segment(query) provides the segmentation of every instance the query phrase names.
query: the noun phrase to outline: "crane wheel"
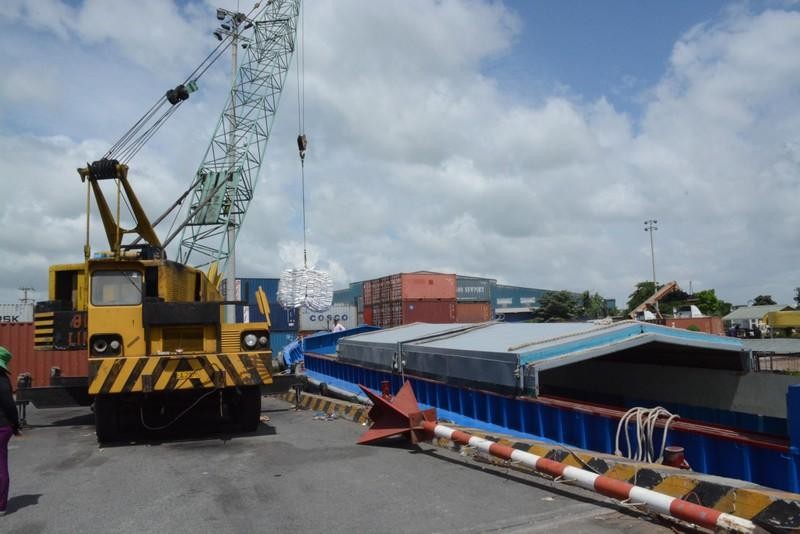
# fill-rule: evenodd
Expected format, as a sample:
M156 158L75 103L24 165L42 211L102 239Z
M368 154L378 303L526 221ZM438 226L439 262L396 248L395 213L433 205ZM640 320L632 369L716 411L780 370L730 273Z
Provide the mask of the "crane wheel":
M260 422L261 408L261 392L259 386L241 387L241 396L239 400L238 413L238 421L241 427L244 432L252 432L256 430Z
M94 398L95 429L98 442L101 443L113 442L118 438L119 430L118 403L116 399L110 396L104 395L99 395Z

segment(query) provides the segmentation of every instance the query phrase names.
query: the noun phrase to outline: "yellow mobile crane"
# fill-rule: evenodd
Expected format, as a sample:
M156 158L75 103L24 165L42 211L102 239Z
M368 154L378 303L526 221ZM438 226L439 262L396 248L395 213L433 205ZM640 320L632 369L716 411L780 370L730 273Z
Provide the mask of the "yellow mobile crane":
M52 266L49 275L49 300L36 304L34 344L37 349L71 349L87 347L88 375L83 383L71 381L72 399L84 404L93 400L98 441L113 441L126 420L134 420L149 430L165 428L194 408L211 407L249 432L257 427L260 418L261 390L273 383L272 356L269 347L269 308L265 293L260 289L256 298L268 322L242 324L224 320L224 305L235 303L222 297L218 285L254 190L276 106L294 48L300 0L272 0L262 7L258 3L250 14L218 10L217 15L228 34L215 33L221 43L184 83L171 90L102 158L77 171L87 186L87 237L84 263ZM197 87L197 78L230 46L247 51L211 144L190 188L155 224L176 208L187 209L182 223L162 244L129 183L127 162ZM92 195L96 202L111 250L91 256L89 244L89 214ZM37 388L20 388L20 400L52 399L53 390L37 392ZM134 229L120 227L120 207L124 200L136 222ZM116 184L116 213L112 210L103 192L102 183ZM180 234L179 261L167 260L165 247ZM133 242L122 244L126 235L135 235ZM168 103L166 113L157 114ZM190 255L196 266L189 266ZM244 36L252 28L252 37Z

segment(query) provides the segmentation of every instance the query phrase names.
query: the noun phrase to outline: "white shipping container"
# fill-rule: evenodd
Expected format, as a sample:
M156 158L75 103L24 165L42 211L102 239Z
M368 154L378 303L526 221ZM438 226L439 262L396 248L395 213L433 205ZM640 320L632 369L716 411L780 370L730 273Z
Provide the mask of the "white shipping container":
M352 304L338 303L332 305L329 309L323 312L313 312L304 307L299 308L299 331L313 331L330 330L334 325L334 320L339 319L340 323L347 329L358 327L357 307Z
M34 305L31 303L13 303L9 304L0 304L0 323L18 323L33 322L33 315Z

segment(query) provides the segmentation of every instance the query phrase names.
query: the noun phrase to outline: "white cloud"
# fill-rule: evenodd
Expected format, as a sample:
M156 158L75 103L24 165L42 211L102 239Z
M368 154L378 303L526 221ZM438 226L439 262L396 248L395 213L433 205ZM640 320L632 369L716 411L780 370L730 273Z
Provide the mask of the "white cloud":
M636 282L650 277L650 244L641 228L644 218L659 218L656 246L657 276L701 289L714 286L721 298L741 302L765 292L787 302L799 281L790 266L798 264L798 164L800 160L800 121L792 111L800 102L800 56L786 52L800 48L800 15L792 11L731 11L719 20L690 29L675 45L664 78L646 92L641 118L618 111L605 98L585 102L576 86L528 104L510 100L492 79L480 73L482 64L513 49L522 21L501 3L472 1L369 3L340 0L305 5L306 127L311 143L306 165L308 236L311 263L331 272L337 285L403 270L438 269L497 278L501 281L555 289L592 290L624 301ZM23 89L35 72L10 57L0 58L0 68L12 66L12 82L0 91L3 103L45 104L37 116L11 109L0 115L0 184L6 192L2 221L13 230L0 238L0 247L24 268L7 269L0 278L0 301L16 298L15 288L24 283L42 287L47 263L81 258L83 191L74 168L100 154L174 80L188 72L213 45L206 36L215 23L211 3L177 6L167 2L120 3L88 0L74 8L57 2L13 3L0 20L11 36L0 44L18 46L48 74L32 92ZM295 72L290 73L257 193L239 240L238 271L245 276L277 276L282 269L303 263L298 159L293 139L297 128ZM221 65L133 163L132 180L150 214L156 215L188 185L223 104L226 67ZM25 273L39 270L39 282L23 280ZM123 27L110 23L113 14L126 18ZM92 77L106 63L108 76ZM92 80L72 88L73 80Z

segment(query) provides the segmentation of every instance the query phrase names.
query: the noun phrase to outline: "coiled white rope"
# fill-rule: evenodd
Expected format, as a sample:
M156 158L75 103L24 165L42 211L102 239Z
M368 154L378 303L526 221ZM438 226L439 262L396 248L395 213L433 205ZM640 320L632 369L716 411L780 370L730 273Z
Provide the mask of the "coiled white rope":
M662 463L669 427L679 415L671 413L663 407L658 406L653 408L636 407L631 409L620 419L617 429L615 443L615 455L624 456L629 459L651 463ZM656 452L653 441L656 425L659 419L666 419L660 449ZM635 422L636 450L632 449L631 438L627 428L631 422ZM627 453L623 455L620 446L620 434L624 430Z

